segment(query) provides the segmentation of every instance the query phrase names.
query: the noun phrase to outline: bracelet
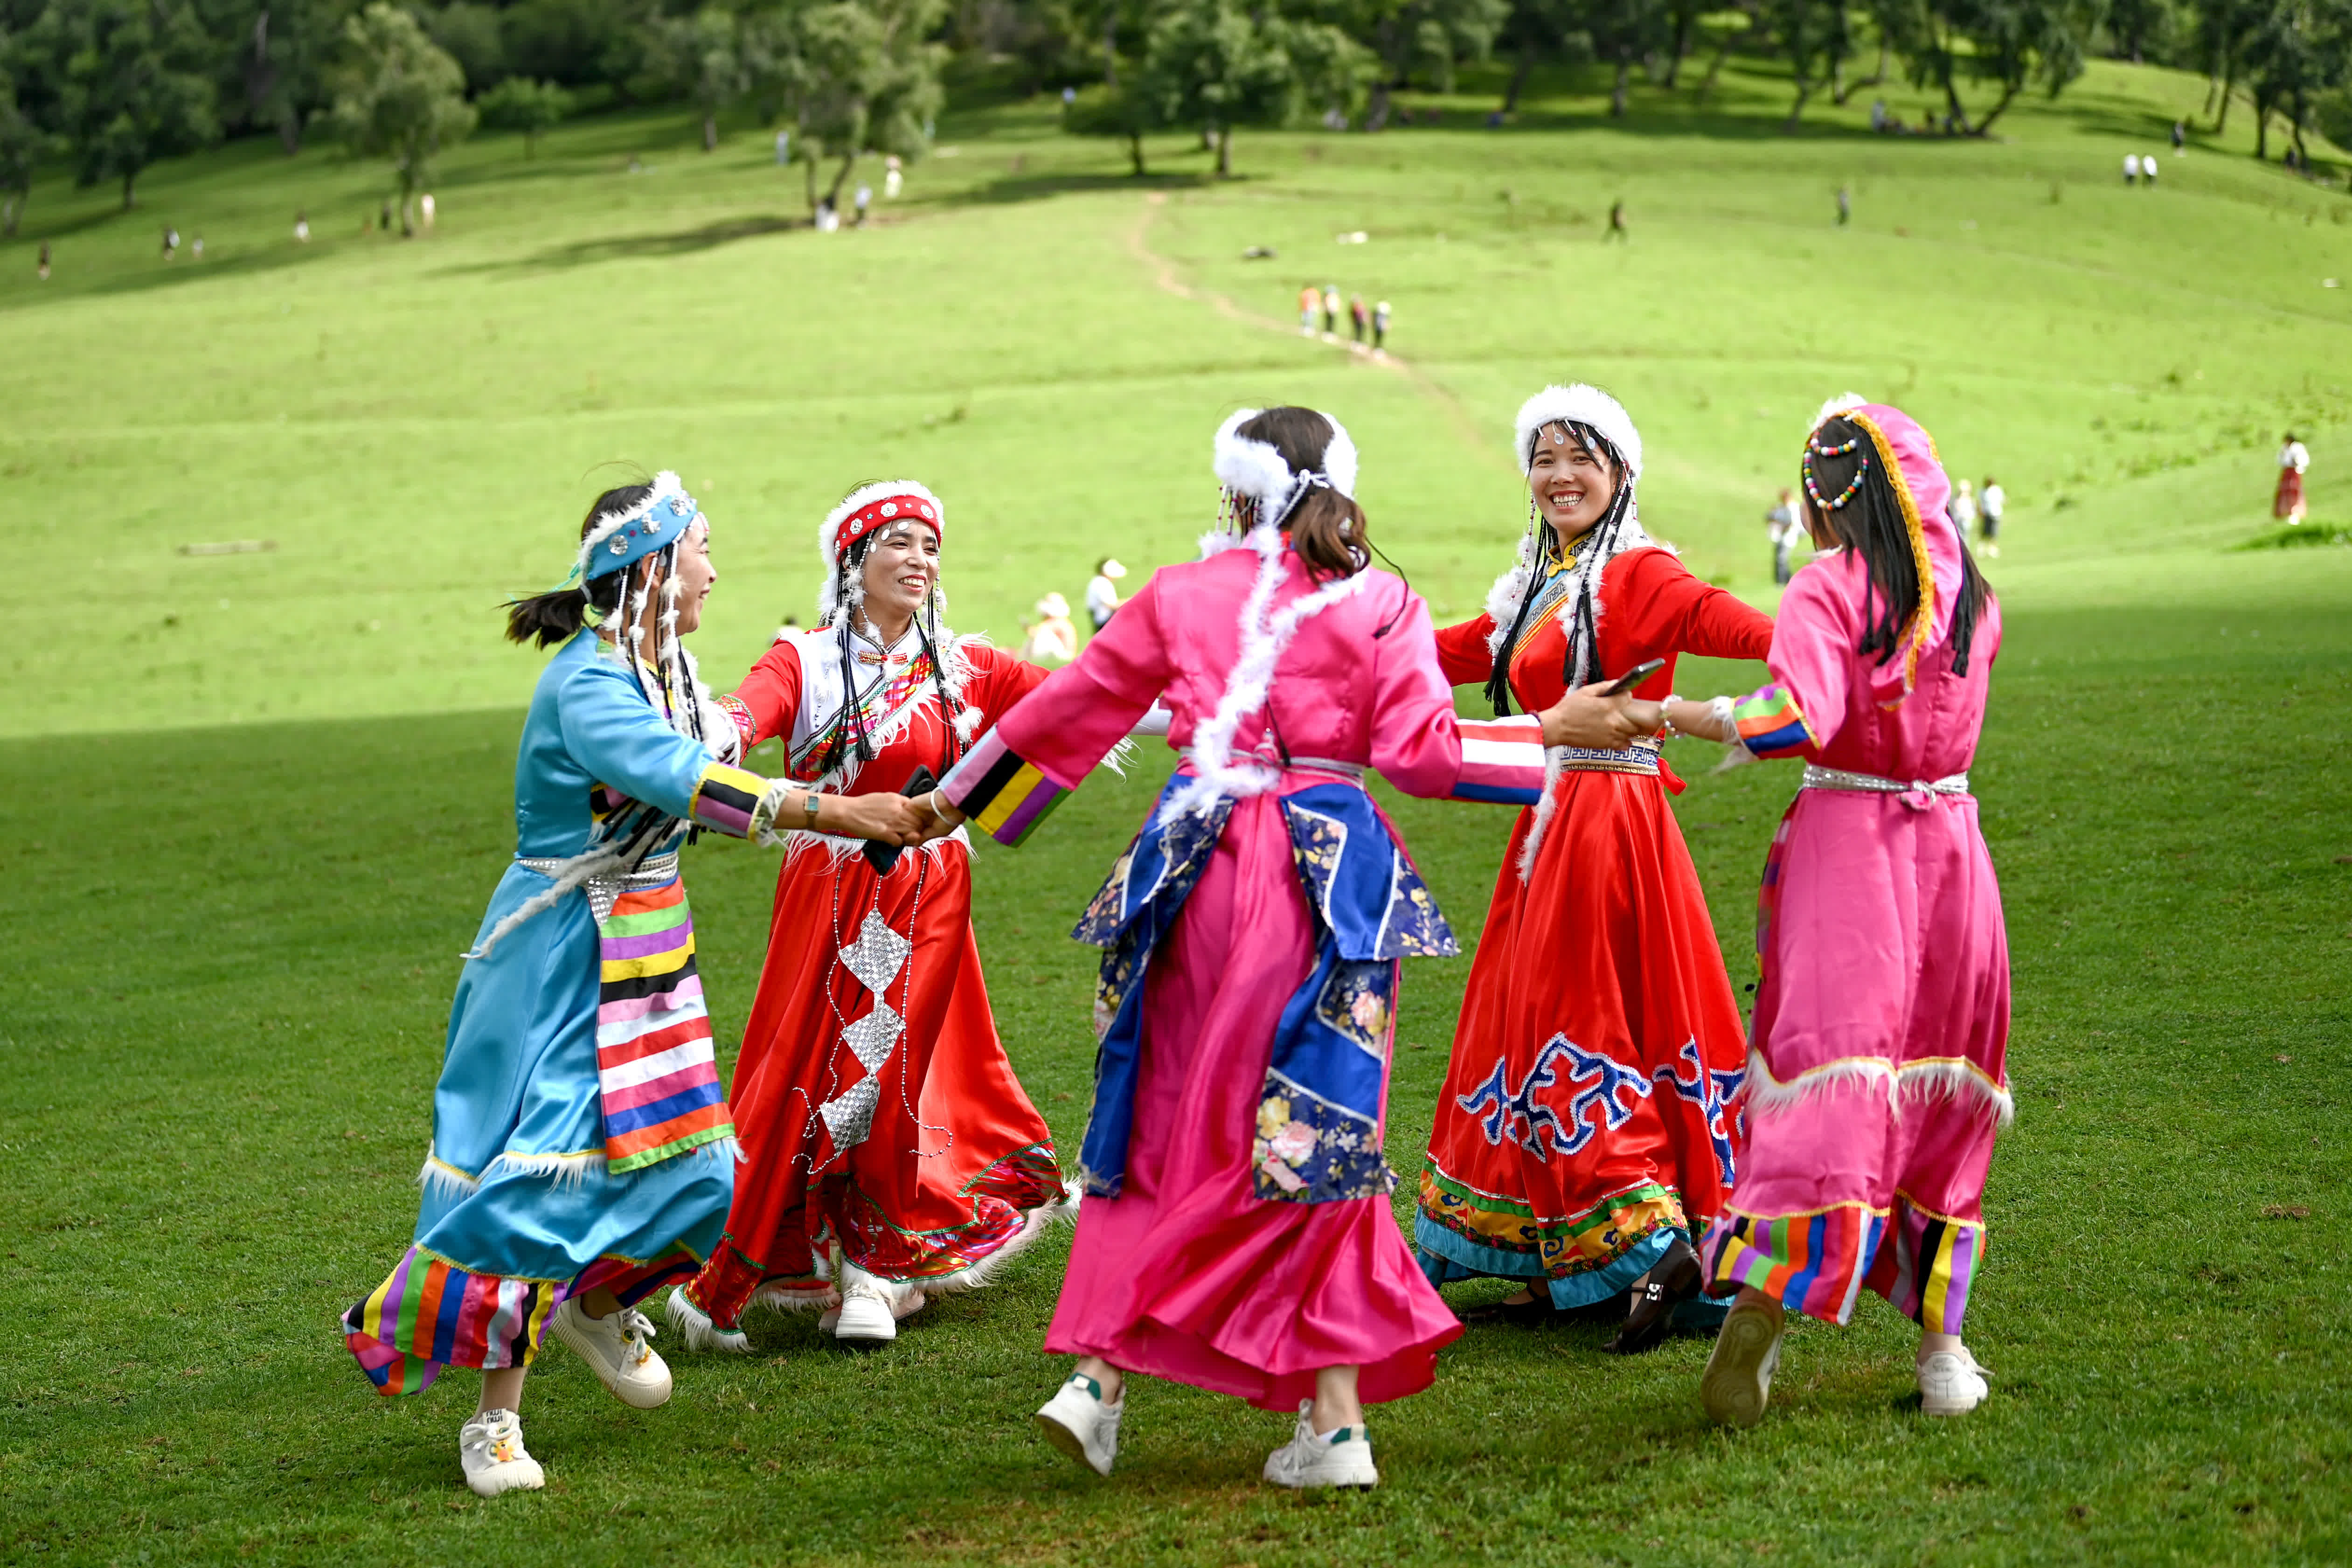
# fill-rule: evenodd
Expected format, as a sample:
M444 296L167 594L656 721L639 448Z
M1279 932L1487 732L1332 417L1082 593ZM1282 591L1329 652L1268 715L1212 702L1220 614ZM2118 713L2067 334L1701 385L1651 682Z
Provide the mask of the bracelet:
M953 826L940 809L939 802L940 791L935 788L925 796L931 813L943 828L952 829Z
M818 822L821 795L814 789L804 791L804 809L808 826L814 831Z
M1683 733L1675 725L1666 709L1672 703L1681 699L1671 693L1660 700L1663 732L1667 739L1679 738Z

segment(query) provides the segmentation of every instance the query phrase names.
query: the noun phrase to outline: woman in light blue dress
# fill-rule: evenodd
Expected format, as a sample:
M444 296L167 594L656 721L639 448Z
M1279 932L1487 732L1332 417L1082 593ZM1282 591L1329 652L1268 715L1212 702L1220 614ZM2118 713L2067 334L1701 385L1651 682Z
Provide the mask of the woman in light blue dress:
M558 588L509 605L509 637L561 647L538 682L522 734L516 771L517 848L485 915L453 1003L414 1241L389 1277L343 1316L347 1344L381 1394L415 1394L450 1363L484 1371L481 1404L461 1430L460 1456L469 1486L482 1496L542 1485L542 1469L524 1448L518 1412L525 1369L551 1329L626 1404L647 1409L667 1400L671 1382L635 1303L671 1278L691 1274L718 1242L732 1196L733 1132L716 1068L677 850L697 826L766 841L793 825L900 844L920 837L919 809L897 796L833 797L736 768L737 728L712 703L678 637L695 629L714 578L707 521L671 473L607 492L591 508L572 575Z

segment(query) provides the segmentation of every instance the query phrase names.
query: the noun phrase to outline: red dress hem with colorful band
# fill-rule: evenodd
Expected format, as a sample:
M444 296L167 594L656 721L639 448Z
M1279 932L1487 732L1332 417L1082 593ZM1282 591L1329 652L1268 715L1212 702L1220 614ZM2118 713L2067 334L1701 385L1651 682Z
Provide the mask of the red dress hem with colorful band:
M1433 1282L1496 1276L1546 1285L1556 1307L1580 1306L1615 1294L1722 1206L1731 1178L1727 1102L1746 1058L1745 1032L1701 888L1665 795L1683 787L1649 746L1569 757L1551 787L1550 810L1523 809L1512 831L1472 967L1421 1180L1414 1233L1416 1258ZM1635 690L1654 699L1672 690L1677 655L1760 659L1770 645L1770 618L1693 576L1669 550L1641 547L1606 563L1598 596L1597 637L1601 671L1621 671L1654 658L1666 664ZM1513 694L1523 710L1538 712L1562 695L1570 601L1522 637L1509 667ZM1437 634L1447 679L1457 684L1483 683L1492 671L1492 619L1485 616Z

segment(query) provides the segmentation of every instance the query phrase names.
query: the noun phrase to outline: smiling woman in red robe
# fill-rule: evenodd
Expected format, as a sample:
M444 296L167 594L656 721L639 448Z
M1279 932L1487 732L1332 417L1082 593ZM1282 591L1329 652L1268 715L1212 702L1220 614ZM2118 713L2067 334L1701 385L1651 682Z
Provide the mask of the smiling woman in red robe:
M1436 1283L1483 1276L1524 1279L1528 1287L1482 1315L1534 1322L1632 1290L1631 1314L1612 1349L1645 1351L1665 1335L1674 1308L1699 1289L1693 1229L1720 1212L1734 1174L1726 1103L1740 1081L1745 1035L1701 889L1665 795L1683 786L1663 764L1656 735L1620 751L1550 750L1544 795L1515 824L1474 963L1420 1186L1414 1240L1423 1271ZM1498 712L1541 710L1581 685L1664 661L1635 690L1643 698L1670 692L1677 654L1760 659L1771 644L1771 619L1695 576L1642 531L1633 495L1643 462L1639 432L1616 399L1583 384L1546 389L1520 409L1516 447L1532 493L1530 526L1516 566L1496 584L1486 615L1437 633L1442 665L1454 684L1484 683Z

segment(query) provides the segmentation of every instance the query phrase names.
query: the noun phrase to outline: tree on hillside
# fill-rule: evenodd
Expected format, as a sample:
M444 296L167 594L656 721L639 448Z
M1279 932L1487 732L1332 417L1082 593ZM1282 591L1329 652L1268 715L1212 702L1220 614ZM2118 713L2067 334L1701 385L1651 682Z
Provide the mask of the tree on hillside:
M1832 81L1852 47L1851 15L1842 0L1761 0L1762 21L1790 68L1795 97L1783 128L1793 132L1800 123L1803 108L1813 93Z
M623 102L634 101L632 84L640 77L645 62L645 27L658 8L651 0L520 0L499 12L505 66L510 73L576 89L596 86L611 87Z
M499 13L494 6L468 0L454 0L423 17L429 37L460 64L468 89L478 98L510 77Z
M527 159L534 158L537 138L569 116L575 105L572 95L554 83L511 76L478 98L476 103L482 123L492 128L518 131L524 135Z
M1596 56L1612 68L1610 115L1622 118L1628 111L1630 76L1633 64L1656 51L1666 39L1667 16L1662 0L1584 0L1582 20Z
M2266 0L2200 0L2196 12L2195 47L2209 78L2208 111L2213 114L2212 132L2218 136L2225 131L2229 109L2246 66L2248 52L2269 11Z
M390 158L399 184L403 237L414 235L414 195L430 175L432 163L444 146L463 139L474 128L478 113L463 98L463 71L450 56L430 41L412 13L382 0L375 0L346 26L346 60L336 75L337 89L331 112L336 130L354 153Z
M1118 137L1127 142L1132 173L1139 178L1147 173L1142 138L1150 132L1160 128L1157 101L1145 78L1131 70L1119 84L1082 89L1064 110L1063 124L1068 133L1085 136Z
M2346 0L2272 0L2245 47L2257 118L2256 158L2267 159L2270 121L2275 113L2289 120L2289 140L2300 163L2307 155L2304 132L2310 120L2313 102L2344 82L2352 56L2352 5Z
M1388 94L1409 86L1417 79L1442 92L1452 91L1456 66L1465 60L1485 60L1510 11L1509 0L1368 0L1357 14L1340 18L1349 36L1369 45L1380 60L1381 70L1366 116L1369 129L1386 123Z
M1591 41L1582 30L1578 0L1510 0L1509 8L1497 35L1497 46L1515 60L1500 108L1503 113L1516 112L1523 90L1536 66L1546 59L1581 64L1591 57Z
M2115 56L2136 64L2144 63L2152 55L2162 56L2171 40L2176 22L2176 7L2172 0L2109 0L2107 28Z
M76 163L78 184L87 186L109 179L121 180L124 210L134 206L136 177L152 162L209 145L220 136L213 75L218 56L193 9L182 0L54 0L19 42L26 58L54 94L55 130L67 141Z
M2027 86L2039 84L2054 99L2083 72L2086 44L2103 18L2105 0L1924 0L1918 35L1909 52L1909 74L1915 85L1934 87L1943 94L1955 130L1983 135ZM1981 119L1972 119L1958 91L1961 76L1993 85L2000 96Z
M1217 150L1216 174L1230 176L1233 131L1238 126L1285 124L1307 103L1345 109L1375 61L1369 49L1327 22L1292 20L1275 14L1256 20L1234 0L1174 0L1155 18L1142 68L1161 122L1200 128Z
M749 89L750 81L739 46L737 16L719 5L710 4L689 15L657 17L647 26L646 76L659 89L689 101L699 118L704 152L715 151L718 144L718 116Z
M805 165L808 198L813 213L819 205L816 184L818 163L839 160L824 203L838 212L841 192L861 153L894 154L911 163L929 149L929 128L943 100L939 74L946 50L929 40L944 10L945 0L805 0L779 17L769 55L795 128L792 156Z
M242 108L230 116L235 126L264 126L274 129L289 156L299 151L302 130L313 115L326 107L330 95L328 76L341 48L344 25L357 6L354 0L214 0L208 29L226 43L224 97Z
M34 175L42 158L52 150L56 140L17 101L6 38L0 38L0 237L12 237L16 234Z

